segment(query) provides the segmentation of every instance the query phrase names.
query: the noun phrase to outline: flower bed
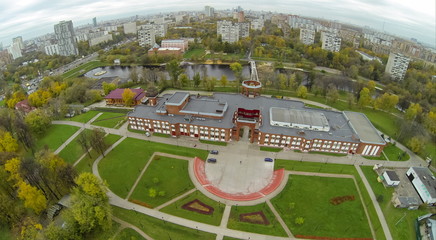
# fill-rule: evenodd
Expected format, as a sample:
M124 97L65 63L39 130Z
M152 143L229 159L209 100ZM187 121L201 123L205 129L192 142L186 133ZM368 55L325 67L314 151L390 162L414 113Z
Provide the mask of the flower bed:
M153 208L152 206L144 202L138 201L140 200L133 199L129 199L130 202L143 206L149 208Z
M348 195L346 196L341 196L330 199L330 203L334 205L338 205L346 201L353 201L355 200L355 196L353 195Z
M213 214L214 210L214 208L207 205L197 199L194 200L183 205L182 208L186 210L192 211L203 214L209 215Z
M264 213L261 211L257 212L256 212L241 214L239 216L239 220L242 222L247 222L257 224L269 225L270 224Z

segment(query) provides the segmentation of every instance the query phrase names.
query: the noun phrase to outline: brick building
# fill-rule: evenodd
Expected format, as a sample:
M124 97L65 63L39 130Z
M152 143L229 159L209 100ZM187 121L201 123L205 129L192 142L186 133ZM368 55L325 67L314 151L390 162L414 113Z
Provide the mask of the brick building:
M191 95L185 92L177 92L173 94L167 94L158 98L150 106L142 105L136 106L133 112L128 114L130 128L140 130L168 134L174 137L183 136L213 141L238 141L244 138L257 145L300 150L304 152L313 151L339 153L352 153L378 157L386 144L371 123L364 114L353 112L339 112L305 107L303 102L270 98L261 96L250 97L240 94L234 94L216 93L212 96Z
M162 48L180 48L182 52L186 52L184 51L188 50L188 40L186 39L164 39L166 40L162 40L161 45Z

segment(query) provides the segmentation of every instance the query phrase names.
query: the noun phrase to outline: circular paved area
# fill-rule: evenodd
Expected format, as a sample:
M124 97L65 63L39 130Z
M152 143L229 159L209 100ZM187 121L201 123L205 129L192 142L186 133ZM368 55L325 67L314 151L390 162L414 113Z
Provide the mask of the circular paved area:
M278 188L284 176L284 171L280 170L274 171L274 162L265 162L263 156L254 157L248 157L251 144L242 141L240 144L233 144L228 146L226 151L222 151L217 155L209 155L209 158L213 157L217 159L217 163L210 163L197 159L194 162L194 172L198 181L204 189L221 198L236 201L249 201L261 198L271 193Z

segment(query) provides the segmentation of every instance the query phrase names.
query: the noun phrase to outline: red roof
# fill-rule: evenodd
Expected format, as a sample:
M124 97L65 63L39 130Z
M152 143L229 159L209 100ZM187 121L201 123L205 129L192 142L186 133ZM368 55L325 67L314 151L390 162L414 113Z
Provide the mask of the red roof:
M20 110L26 113L28 113L36 109L35 107L30 106L29 101L28 103L28 99L24 99L26 100L23 100L19 102L15 105L15 109Z
M122 95L125 89L124 88L120 88L112 91L106 96L103 98L108 99L122 99ZM134 94L135 92L134 100L138 100L142 99L145 95L145 93L143 89L130 89Z

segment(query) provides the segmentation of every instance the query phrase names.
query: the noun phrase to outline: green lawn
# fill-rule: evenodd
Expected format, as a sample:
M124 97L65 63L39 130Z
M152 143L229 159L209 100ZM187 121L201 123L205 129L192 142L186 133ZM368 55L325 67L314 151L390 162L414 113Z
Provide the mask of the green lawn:
M291 175L285 188L279 195L272 199L272 203L294 235L342 238L372 238L372 236L366 215L353 180L351 179ZM355 201L346 201L338 205L334 205L330 203L330 199L336 197L354 195ZM298 217L303 217L305 222L301 225L297 225L294 220ZM291 208L290 204L295 204Z
M62 74L62 77L65 79L74 78L84 74L89 71L95 68L104 66L107 65L101 62L102 61L95 60L83 64Z
M172 135L162 133L158 133L154 132L153 135L154 136L168 138ZM142 131L142 133L145 133L145 131Z
M270 147L260 146L260 150L262 151L275 152L279 152L283 150L283 148L276 148Z
M381 195L383 196L383 201L379 204L383 212L391 232L393 239L416 239L415 228L415 219L419 216L424 215L430 212L429 210L422 210L420 209L416 210L398 209L394 207L390 201L392 197L392 193L394 192L394 188L385 188L382 183L377 182L377 174L373 171L371 166L360 166L366 178L370 184L373 191L376 196ZM402 217L403 219L399 221Z
M220 225L225 205L226 204L219 203L209 198L204 195L199 191L195 191L195 192L162 209L160 211L173 215L188 219L213 225L218 226ZM183 209L182 206L187 203L194 200L197 199L209 206L214 208L214 213L210 215L203 214L188 210Z
M191 58L195 56L197 58L201 57L205 54L205 50L203 48L199 48L197 49L192 49L184 53L183 57L186 58L190 59Z
M308 154L316 154L320 155L333 156L342 157L340 156L344 157L342 156L347 156L347 154L342 153L338 153L322 152L308 152Z
M134 225L139 228L146 233L151 237L157 240L164 239L179 239L194 240L198 239L205 240L215 240L216 236L217 235L197 230L185 227L168 222L135 212L135 211L123 209L118 207L112 206L113 210L113 215L121 219Z
M2 225L0 227L0 240L10 240L15 239L12 234L10 229Z
M229 236L225 236L224 235L223 240L242 240L238 238L227 237Z
M74 116L75 117L64 119L67 120L73 121L77 122L86 123L94 117L101 112L95 111L87 111L89 112L78 115Z
M163 152L178 155L192 157L198 156L203 159L207 159L208 151L183 147L153 142L130 138L127 138L104 158L99 165L99 170L102 177L104 179L108 182L110 188L113 192L121 197L126 197L130 189L151 156L155 152Z
M190 179L188 171L188 162L189 161L159 156L155 156L141 179L135 189L131 196L131 198L148 204L153 207L156 207L172 199L193 188L194 186ZM149 188L155 189L157 192L161 191L165 191L165 196L161 196L149 197ZM153 182L154 179L158 179L158 183Z
M104 240L111 239L115 234L119 228L120 226L120 224L112 220L112 226L110 230L103 231L101 230L92 232L91 234L86 235L86 239L93 240Z
M114 239L115 240L145 240L139 233L134 230L130 228L125 228L119 232Z
M216 141L212 141L200 139L199 141L202 143L214 145L223 146L227 146L227 142Z
M407 152L406 152L404 156L403 155L404 151L403 151L396 146L392 144L388 144L383 150L387 157L390 161L406 161L410 159L409 153L408 155Z
M126 120L125 119L126 114L121 113L105 112L97 118L92 124L92 125L110 128L114 128L117 126L118 129L121 126L120 123Z
M286 233L277 220L268 205L264 203L253 206L232 206L231 212L229 218L228 224L228 228L243 231L256 233L263 234L278 236L287 237ZM269 225L264 225L245 222L239 221L239 215L246 213L259 212L259 210L263 212L270 223Z
M0 107L4 107L6 105L6 101L5 100L1 100L3 101L0 101Z
M89 157L88 153L75 167L76 169L79 173L84 172L92 172L92 164L94 163L95 159L97 159L100 154L95 150L93 148L90 153L91 157ZM121 138L121 136L112 134L110 134L105 137L105 142L110 146L112 145Z
M79 130L79 127L72 126L66 125L51 125L47 131L44 135L45 136L37 137L36 142L36 150L41 150L46 144L50 150L54 151L59 147L70 137L77 131Z
M354 166L350 165L339 164L308 162L281 160L277 159L275 165L275 169L285 168L287 170L313 172L333 173L340 174L347 174L354 175L363 198L363 202L367 207L368 213L375 231L377 239L386 239L372 201L358 173Z
M72 164L80 158L85 152L77 140L79 136L77 136L74 140L69 143L59 154L59 156L69 163ZM86 132L88 134L92 131L88 129L86 129L82 132Z

